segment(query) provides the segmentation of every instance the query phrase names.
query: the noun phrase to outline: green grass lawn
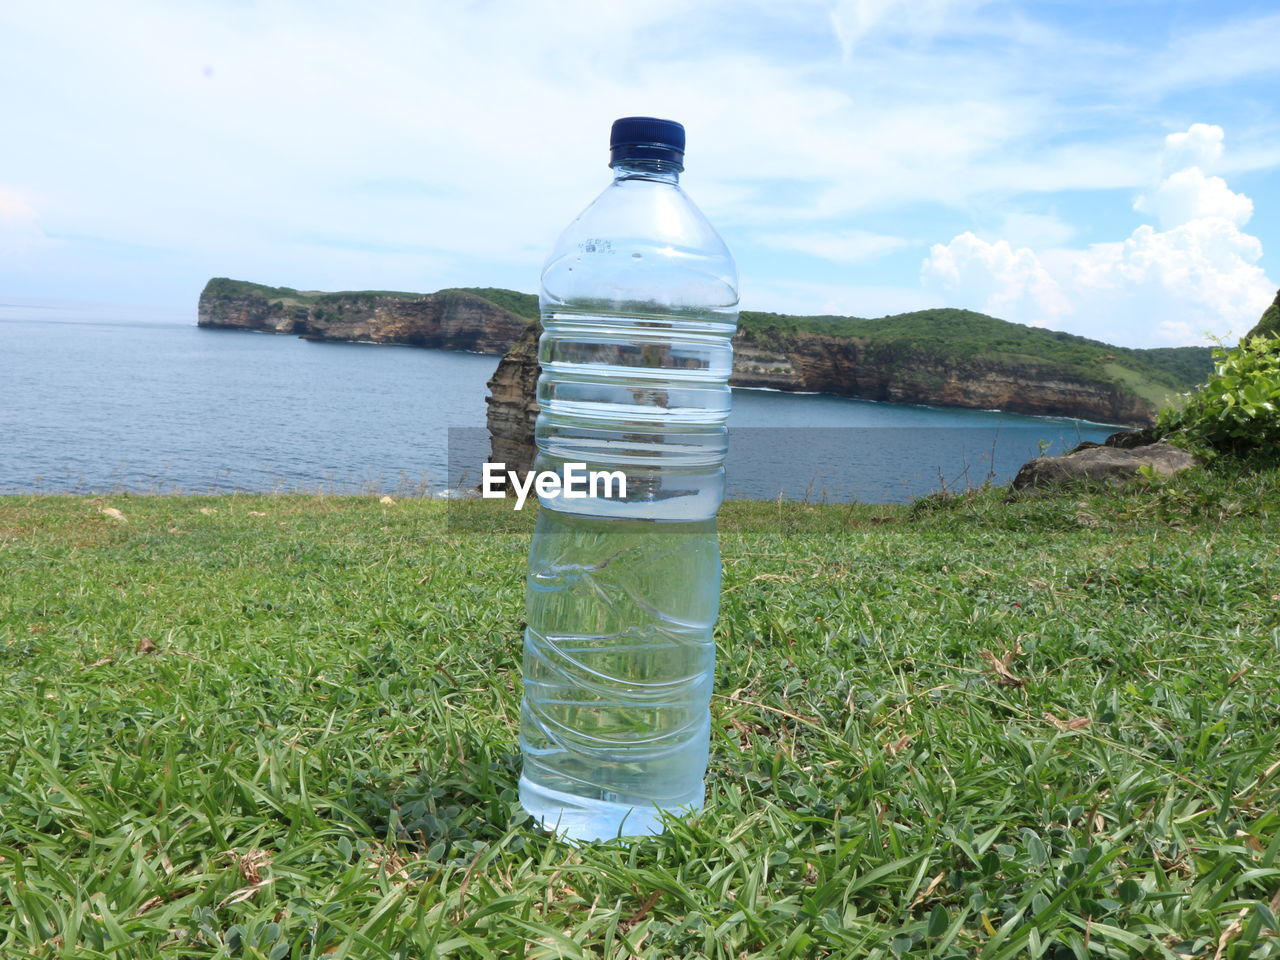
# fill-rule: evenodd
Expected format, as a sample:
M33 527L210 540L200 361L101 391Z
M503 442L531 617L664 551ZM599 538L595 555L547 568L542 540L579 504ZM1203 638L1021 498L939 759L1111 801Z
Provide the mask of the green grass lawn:
M1004 505L996 492L893 508L728 504L723 515L724 588L707 809L655 839L571 848L530 828L516 804L520 631L528 520L483 513L457 524L437 502L298 496L0 498L0 957L700 958L867 957L1280 957L1280 471L1223 479L1207 473L1129 495L1081 493Z

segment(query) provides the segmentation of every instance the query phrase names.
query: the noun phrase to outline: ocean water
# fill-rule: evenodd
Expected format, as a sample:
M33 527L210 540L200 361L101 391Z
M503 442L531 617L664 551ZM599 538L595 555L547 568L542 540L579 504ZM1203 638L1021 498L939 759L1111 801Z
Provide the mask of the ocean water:
M202 492L299 490L336 492L441 493L462 475L476 477L487 449L484 400L497 357L395 346L312 342L289 336L198 329L192 314L83 304L0 302L0 492ZM726 494L731 498L900 502L940 489L1008 481L1021 463L1043 450L1058 452L1082 440L1100 440L1115 429L1099 424L989 412L884 404L833 397L738 389L733 392Z

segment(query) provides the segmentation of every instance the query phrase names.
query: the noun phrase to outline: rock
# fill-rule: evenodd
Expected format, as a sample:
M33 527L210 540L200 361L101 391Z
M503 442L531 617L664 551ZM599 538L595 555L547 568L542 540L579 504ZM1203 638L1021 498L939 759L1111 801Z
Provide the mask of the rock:
M1112 448L1127 449L1153 444L1159 442L1160 438L1153 427L1145 427L1116 432L1107 437L1104 442L1100 444L1092 441L1083 441L1067 452L1067 456L1089 449L1103 446Z
M749 330L740 330L734 341L734 367L730 383L735 386L767 387L779 390L817 392L889 402L936 404L1048 415L1066 415L1109 422L1150 423L1155 407L1117 386L1041 376L1033 370L1021 371L976 357L969 364L934 368L902 358L873 357L860 341L800 332L783 335L762 345ZM531 468L534 456L534 427L538 411L536 385L540 370L537 360L537 340L542 330L536 320L503 358L489 384L487 420L491 446L490 460L522 472Z
M1103 446L1121 449L1132 449L1157 443L1159 439L1154 428L1147 427L1117 432L1107 437Z
M397 501L389 495L385 495L380 498L379 503L385 505L397 505Z
M854 337L838 337L807 331L758 331L744 326L734 338L734 364L731 385L819 393L885 402L948 406L1048 416L1065 416L1108 423L1146 425L1154 421L1156 406L1118 383L1081 377L1062 370L979 355L941 360L908 344L879 344Z
M942 310L928 319L933 328L923 340L911 325L903 333L886 337L874 332L884 322L910 321L912 314L871 320L851 318L795 318L746 313L734 341L735 360L730 382L734 386L821 393L882 402L920 404L1077 418L1120 424L1152 424L1157 408L1106 367L1056 362L1052 354L1028 353L964 348L974 338L1018 337L1019 326L971 312ZM537 301L533 295L489 288L453 289L424 294L358 291L323 293L216 278L209 280L199 300L199 326L295 334L307 339L374 342L502 354L522 339ZM527 379L528 397L510 397L511 409L489 408L512 431L525 420L531 429L519 441L528 460L536 405L531 390L537 376ZM1090 347L1097 365L1129 362L1104 343L1054 335ZM832 321L826 325L795 324L798 320ZM516 434L494 436L500 447ZM1207 347L1203 358L1207 374L1210 363Z
M491 448L489 462L506 464L506 469L525 473L531 469L536 451L534 444L534 428L539 409L536 394L536 386L540 371L538 356L538 343L542 330L540 322L534 321L527 326L518 342L503 357L488 384L489 389L487 419Z
M1082 441L1065 454L1067 456L1089 449L1099 447L1105 445L1090 441Z
M288 298L272 299L261 291L273 290L216 278L208 282L198 301L198 323L199 327L243 329L274 333L292 333L308 339L386 343L502 355L519 338L530 321L479 296L455 289L417 296L394 296L365 292L338 294L305 294L304 302L289 302Z
M1169 476L1198 464L1199 460L1190 453L1165 443L1155 443L1128 449L1111 446L1097 446L1060 457L1042 457L1031 460L1020 469L1011 486L1013 491L1043 488L1079 482L1092 482L1118 486L1136 479L1142 467L1149 467L1159 476Z

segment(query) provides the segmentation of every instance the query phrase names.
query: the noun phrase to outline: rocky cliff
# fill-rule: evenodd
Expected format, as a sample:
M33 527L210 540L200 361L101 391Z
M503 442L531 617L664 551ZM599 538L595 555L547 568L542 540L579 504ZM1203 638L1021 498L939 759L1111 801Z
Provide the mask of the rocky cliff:
M198 326L213 328L241 329L299 335L310 339L391 343L501 355L520 338L529 320L467 291L447 290L431 294L408 294L384 292L317 293L270 287L219 278L209 281L198 300Z
M736 341L733 385L830 394L870 400L1000 410L1028 414L1072 417L1126 425L1149 425L1157 408L1201 381L1212 367L1208 348L1135 349L1118 347L1061 332L1023 326L969 311L943 308L871 319L827 316L809 317L743 312ZM293 334L314 339L395 343L505 355L490 382L488 420L496 459L523 470L532 456L531 436L537 413L537 297L495 288L452 289L426 294L385 291L318 293L220 278L209 281L199 299L199 326ZM1254 331L1280 326L1280 295Z
M1015 364L995 358L940 354L908 344L870 343L857 339L802 332L770 337L762 344L749 327L736 335L733 385L823 393L876 401L999 410L1033 415L1062 416L1128 425L1151 424L1156 408L1152 402L1103 377L1085 377L1060 366L1026 359Z
M534 428L539 409L536 394L536 386L540 371L538 356L538 340L541 334L541 323L534 321L529 323L521 337L500 360L493 376L487 385L491 394L486 398L488 427L491 449L490 462L506 464L506 469L524 473L531 469L534 456Z
M1154 422L1155 404L1103 377L1089 378L1050 363L1021 362L1016 364L982 357L942 356L910 345L874 343L801 331L780 335L774 332L761 336L749 327L741 329L734 340L735 357L731 385L820 393L879 401L1000 410L1036 415L1071 417L1109 423L1146 426ZM535 452L533 438L537 414L536 385L540 371L536 348L542 327L535 321L499 363L489 386L487 421L491 440L491 460L521 471L529 469Z

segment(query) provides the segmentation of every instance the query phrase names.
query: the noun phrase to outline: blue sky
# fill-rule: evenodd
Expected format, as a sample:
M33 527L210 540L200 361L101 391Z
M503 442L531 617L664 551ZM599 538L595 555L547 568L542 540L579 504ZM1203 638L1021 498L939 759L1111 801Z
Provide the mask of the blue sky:
M537 2L183 2L68 3L51 0L0 7L0 298L56 298L159 305L191 311L205 279L218 274L307 289L410 289L489 284L534 292L541 260L557 233L607 182L607 133L614 117L642 113L680 119L688 129L686 186L737 254L745 308L869 316L946 304L1134 346L1174 345L1247 330L1280 284L1280 13L1275 4L1160 2L983 3L972 0Z

